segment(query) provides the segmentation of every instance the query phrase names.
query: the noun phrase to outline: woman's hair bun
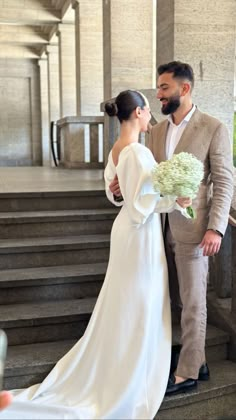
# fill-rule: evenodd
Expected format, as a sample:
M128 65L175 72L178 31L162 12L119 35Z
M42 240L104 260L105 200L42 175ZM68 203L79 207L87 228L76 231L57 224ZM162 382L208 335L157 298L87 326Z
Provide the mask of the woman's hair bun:
M116 116L118 112L117 104L114 102L109 102L105 104L105 109L106 113L110 116Z

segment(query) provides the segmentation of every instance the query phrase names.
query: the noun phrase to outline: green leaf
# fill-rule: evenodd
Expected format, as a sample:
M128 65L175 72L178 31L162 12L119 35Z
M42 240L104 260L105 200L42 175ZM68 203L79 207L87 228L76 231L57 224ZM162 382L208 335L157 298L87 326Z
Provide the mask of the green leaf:
M193 219L196 219L196 213L192 207L193 206L188 206L186 210L188 215Z

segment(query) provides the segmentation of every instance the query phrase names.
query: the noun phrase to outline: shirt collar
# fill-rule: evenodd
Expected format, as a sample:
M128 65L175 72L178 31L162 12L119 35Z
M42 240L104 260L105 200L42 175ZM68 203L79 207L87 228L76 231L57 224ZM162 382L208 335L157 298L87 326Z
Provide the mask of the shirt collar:
M189 112L184 118L179 125L179 126L183 124L181 123L185 122L183 121L187 122L189 121L196 109L196 105L193 104L193 105L190 111ZM172 125L176 126L177 125L173 123L175 122L173 122L171 114L168 116L168 120Z

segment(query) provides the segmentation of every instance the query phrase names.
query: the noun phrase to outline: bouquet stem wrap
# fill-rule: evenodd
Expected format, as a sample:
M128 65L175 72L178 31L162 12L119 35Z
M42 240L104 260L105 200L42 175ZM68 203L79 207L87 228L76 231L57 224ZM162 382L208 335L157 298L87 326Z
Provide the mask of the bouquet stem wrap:
M152 175L154 190L160 193L162 196L171 195L178 197L184 197L195 198L204 175L203 167L203 163L191 154L186 152L182 152L178 154L174 154L172 158L157 165L153 168ZM196 219L196 212L190 205L187 210L187 212L192 219Z

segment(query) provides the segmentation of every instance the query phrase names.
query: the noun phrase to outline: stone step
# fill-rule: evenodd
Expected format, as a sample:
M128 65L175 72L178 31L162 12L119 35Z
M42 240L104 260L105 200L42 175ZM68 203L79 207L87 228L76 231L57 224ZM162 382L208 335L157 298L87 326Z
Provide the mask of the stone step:
M235 419L236 407L236 363L225 360L219 362L209 363L210 373L211 376L209 381L205 382L198 382L198 386L196 390L169 397L165 397L159 411L155 417L156 420L167 420L172 419L179 420L188 419L192 420Z
M22 268L39 267L63 265L88 263L100 262L104 262L108 260L110 243L110 235L102 234L96 235L86 235L74 236L56 237L38 238L6 239L0 240L0 270Z
M96 296L82 299L70 299L47 301L1 305L0 310L0 327L6 330L8 336L9 344L14 345L52 341L70 338L74 338L78 339L84 331L96 301ZM212 326L208 326L206 344L207 342L207 360L213 361L223 359L227 357L227 343L229 339L228 334ZM180 330L178 326L174 326L173 333L173 343L176 347L180 342Z
M68 210L39 211L5 212L0 212L0 239L23 238L72 235L89 234L110 233L113 221L117 214L117 208L105 208L103 209L90 209Z
M47 210L61 210L84 209L109 208L113 207L107 198L104 189L98 190L89 190L91 189L80 191L42 191L16 192L0 193L0 208L2 212L34 211Z
M52 368L55 364L74 344L83 333L79 328L77 323L77 338L75 335L74 339L69 339L61 341L47 342L43 343L41 342L24 345L10 345L8 351L5 373L5 386L7 389L14 388L25 387L42 380ZM229 336L218 329L208 325L207 331L206 346L208 352L209 348L219 344L221 342L227 343ZM221 358L222 354L220 351L217 362L214 356L213 360L208 359L208 363L210 367L212 379L215 376L211 368L217 363L225 363ZM30 323L30 316L26 321L26 315L24 321ZM174 334L175 340L178 336L178 332ZM4 329L8 334L11 329ZM167 403L167 409L169 406Z
M5 329L8 336L9 345L15 345L35 343L67 339L74 338L78 339L83 333L94 307L96 301L96 297L92 297L81 299L70 299L51 301L23 303L5 305L1 305L0 310L0 328ZM208 325L207 340L207 360L217 360L226 358L227 354L227 349L228 335L214 327ZM175 345L179 343L180 334L176 325L173 331L174 337L173 341Z
M83 334L96 302L96 297L81 299L71 299L56 301L23 304L1 305L0 310L0 328L5 330L8 337L8 341L9 345L15 345L54 341L67 339L80 338Z
M0 304L10 304L45 301L65 299L81 298L97 296L99 292L105 276L107 265L106 261L101 263L72 265L26 268L7 270L0 270Z
M215 327L215 326L208 324L207 328L206 343L206 355L207 361L211 361L213 362L221 360L227 359L228 353L227 343L228 343L230 338L228 333ZM181 330L180 325L174 325L172 333L172 338L173 346L178 348L180 344L181 340Z
M10 389L23 388L34 384L35 383L41 382L50 371L58 360L66 354L73 346L77 340L69 340L57 341L49 343L43 343L14 346L9 346L7 356L5 367L4 389Z
M27 387L35 383L41 382L50 371L58 360L62 357L70 350L77 340L66 340L62 341L58 341L46 343L42 343L25 345L9 346L7 356L5 367L4 389L13 389Z

